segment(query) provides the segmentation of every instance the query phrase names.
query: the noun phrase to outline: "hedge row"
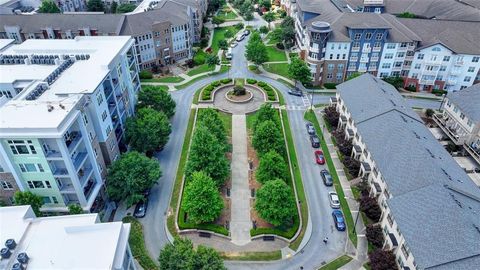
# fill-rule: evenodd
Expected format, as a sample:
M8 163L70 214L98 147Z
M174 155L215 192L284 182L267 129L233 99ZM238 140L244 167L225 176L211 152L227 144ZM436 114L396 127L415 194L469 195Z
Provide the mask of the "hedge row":
M250 230L250 234L252 237L257 235L268 234L272 234L280 236L288 239L292 239L295 235L299 226L299 218L298 214L294 216L294 222L292 226L286 230L283 230L279 228L260 228L252 229Z
M261 88L266 92L269 101L275 101L277 100L275 91L271 86L266 83L262 81L258 81L254 79L247 79L247 83L252 84L252 85L255 84Z
M228 84L232 82L232 80L231 78L228 78L213 82L212 83L205 87L202 91L201 100L211 100L211 94L215 88L216 88L223 84L223 85Z

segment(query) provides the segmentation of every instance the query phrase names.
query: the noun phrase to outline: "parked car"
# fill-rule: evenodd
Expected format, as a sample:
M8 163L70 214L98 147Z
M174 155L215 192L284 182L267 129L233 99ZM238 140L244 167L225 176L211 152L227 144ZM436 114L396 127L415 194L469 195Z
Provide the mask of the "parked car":
M345 231L346 227L344 219L343 214L340 210L334 210L332 213L332 215L336 229L339 231Z
M329 172L325 169L324 169L320 171L320 174L323 180L323 181L326 186L332 186L333 184L333 180Z
M233 48L237 46L239 44L235 41L233 41L230 45L231 48Z
M237 42L241 42L245 37L243 34L241 34L237 36L236 40Z
M246 29L247 30L244 30L243 34L244 36L248 36L250 34L250 30Z
M312 123L308 122L306 124L306 128L309 135L315 135L316 133L315 129Z
M314 152L315 154L316 163L321 165L325 164L325 159L322 151L320 150L318 150Z
M232 50L233 49L229 48L226 53L225 55L226 59L230 60L230 58L231 60L233 56L232 51Z
M148 204L148 200L146 197L145 199L141 201L136 205L133 216L137 218L142 218L146 215Z
M310 138L311 144L313 148L319 148L320 146L320 139L315 135L311 135Z
M327 193L329 194L329 196L330 206L335 209L336 209L340 208L340 204L338 196L336 192L332 191L331 191Z
M302 95L303 97L303 92L297 89L289 89L288 92L288 94L301 97Z

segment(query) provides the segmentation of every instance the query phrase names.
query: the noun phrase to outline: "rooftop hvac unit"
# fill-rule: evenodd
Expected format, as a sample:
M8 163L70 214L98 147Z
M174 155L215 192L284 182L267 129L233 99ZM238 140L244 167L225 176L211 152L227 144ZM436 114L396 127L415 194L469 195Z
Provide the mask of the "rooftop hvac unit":
M13 270L23 270L25 269L23 265L22 264L17 262L18 263L13 264L12 268L10 269Z
M17 257L18 262L20 262L22 264L28 264L29 258L27 254L28 253L23 252L21 253L19 253Z
M4 247L6 248L2 248L0 251L0 255L2 259L6 259L10 258L11 254L11 252L8 248Z
M15 249L16 245L16 243L14 239L8 239L7 241L6 239L5 245L8 249L12 250Z

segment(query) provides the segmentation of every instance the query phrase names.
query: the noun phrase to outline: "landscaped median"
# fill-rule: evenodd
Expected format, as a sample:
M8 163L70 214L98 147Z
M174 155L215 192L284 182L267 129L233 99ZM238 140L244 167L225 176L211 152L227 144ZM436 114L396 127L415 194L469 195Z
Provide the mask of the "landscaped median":
M320 126L317 119L315 114L313 110L308 110L305 114L305 119L310 122L314 124L315 128L321 139L321 146L326 160L327 166L332 177L334 181L334 186L339 198L347 226L347 230L349 238L354 246L357 247L357 236L352 229L354 225L354 223L352 215L344 194L336 169L331 158L331 156L325 141L324 139L323 130Z
M329 263L319 268L319 270L335 270L340 268L345 265L353 259L352 257L346 255L342 255Z

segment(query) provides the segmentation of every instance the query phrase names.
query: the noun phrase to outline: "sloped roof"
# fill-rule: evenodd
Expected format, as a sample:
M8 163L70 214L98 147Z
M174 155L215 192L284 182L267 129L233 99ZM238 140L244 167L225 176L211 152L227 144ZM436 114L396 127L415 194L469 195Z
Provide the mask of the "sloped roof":
M451 93L447 93L447 98L453 103L460 108L460 109L468 118L477 123L480 123L480 84L477 84L461 90Z

